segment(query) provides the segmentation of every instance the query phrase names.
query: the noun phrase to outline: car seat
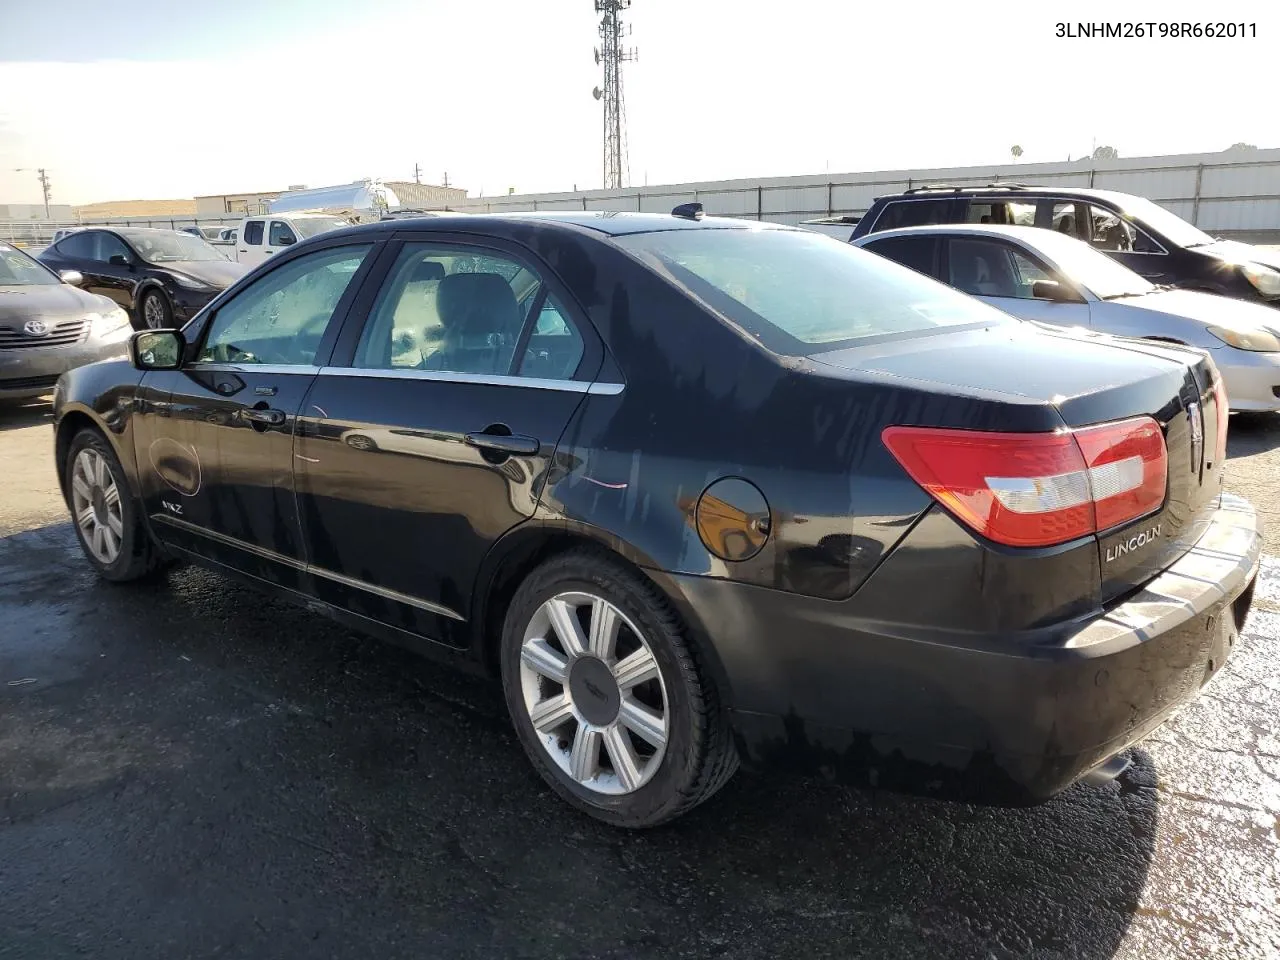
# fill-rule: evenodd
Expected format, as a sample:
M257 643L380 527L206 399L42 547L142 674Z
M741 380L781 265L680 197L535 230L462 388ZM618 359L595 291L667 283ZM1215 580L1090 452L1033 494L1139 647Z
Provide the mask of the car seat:
M436 304L442 331L442 347L424 360L423 368L475 373L507 374L522 323L519 307L509 284L499 274L485 273L450 274L439 281Z

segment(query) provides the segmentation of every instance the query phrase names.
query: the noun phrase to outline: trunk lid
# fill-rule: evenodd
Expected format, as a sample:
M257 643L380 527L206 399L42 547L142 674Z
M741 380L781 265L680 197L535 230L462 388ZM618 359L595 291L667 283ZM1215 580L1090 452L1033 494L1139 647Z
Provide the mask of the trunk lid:
M954 395L994 398L1004 397L1015 404L1042 403L1055 409L1066 427L1079 427L1142 415L1152 417L1162 428L1168 453L1167 494L1159 511L1100 533L1095 537L1103 603L1132 592L1183 554L1203 534L1221 491L1222 464L1218 462L1217 410L1212 361L1204 351L1167 344L1021 324L898 340L821 354L811 359L831 366L892 376L896 382L915 381Z

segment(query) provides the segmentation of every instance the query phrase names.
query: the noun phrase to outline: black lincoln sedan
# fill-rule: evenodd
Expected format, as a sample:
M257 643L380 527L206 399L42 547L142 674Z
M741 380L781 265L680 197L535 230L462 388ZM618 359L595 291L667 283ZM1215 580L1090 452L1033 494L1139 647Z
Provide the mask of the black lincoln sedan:
M218 297L182 329L134 333L130 358L66 373L55 396L57 472L89 564L111 582L158 574L172 558L192 560L324 611L362 630L499 676L518 738L537 771L566 802L616 826L642 827L672 819L712 795L740 765L821 768L882 785L1010 803L1040 802L1078 780L1103 781L1124 769L1126 749L1195 697L1238 641L1257 571L1261 536L1253 508L1221 491L1228 414L1221 380L1207 355L1186 348L1047 329L1017 320L894 263L809 231L702 217L695 207L665 215L598 213L400 220L335 231L297 244Z
M40 253L39 260L55 271L74 270L83 275L82 287L90 292L106 296L131 313L136 328L166 328L186 322L211 299L247 272L246 268L230 260L202 238L173 230L128 227L79 230L64 237Z

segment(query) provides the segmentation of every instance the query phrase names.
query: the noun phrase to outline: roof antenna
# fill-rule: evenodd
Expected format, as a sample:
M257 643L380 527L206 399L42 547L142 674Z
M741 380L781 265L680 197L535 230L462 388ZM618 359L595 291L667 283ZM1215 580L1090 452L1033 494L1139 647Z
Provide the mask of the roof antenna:
M704 215L703 204L700 202L691 202L676 206L671 210L671 215L680 218L694 220L701 220Z

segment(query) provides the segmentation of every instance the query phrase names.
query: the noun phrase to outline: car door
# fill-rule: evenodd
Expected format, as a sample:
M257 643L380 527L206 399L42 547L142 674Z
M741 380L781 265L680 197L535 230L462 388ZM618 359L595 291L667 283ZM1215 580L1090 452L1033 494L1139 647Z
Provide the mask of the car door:
M1059 276L1031 251L1007 241L974 235L947 237L944 246L945 255L944 278L951 285L1017 317L1063 326L1090 326L1090 307L1065 277ZM1045 282L1065 287L1075 298L1074 302L1064 302L1045 295L1044 288L1036 285Z
M243 223L237 249L239 262L250 268L254 267L265 259L266 221L262 219L248 219Z
M108 297L130 312L134 309L136 291L142 275L143 261L118 235L104 231L95 232L95 282L91 291Z
M1119 212L1096 204L1081 204L1077 205L1087 213L1082 219L1090 245L1128 267L1153 283L1173 283L1177 279L1171 257L1162 245L1130 219Z
M406 242L383 256L388 265L379 289L354 308L348 326L368 318L344 334L333 365L320 370L299 417L295 464L298 505L317 595L328 602L406 631L448 644L463 644L461 625L469 616L473 585L482 557L500 536L532 516L560 435L586 393L603 357L599 340L551 277L523 249L454 238Z
M293 437L297 413L321 363L328 358L339 323L370 261L373 243L347 243L322 247L282 262L200 320L181 370L148 372L143 384L146 401L137 434L137 454L144 504L159 538L272 583L301 588L305 559L293 494Z
M264 259L285 249L298 241L290 224L284 220L272 219L269 223L266 241L263 251Z
M56 270L70 269L78 271L84 276L80 287L89 292L107 295L105 286L109 279L105 273L105 261L98 259L99 239L102 235L101 231L82 231L69 234L55 244L52 251L53 258L48 257L42 258L48 260L56 258L54 265Z

